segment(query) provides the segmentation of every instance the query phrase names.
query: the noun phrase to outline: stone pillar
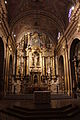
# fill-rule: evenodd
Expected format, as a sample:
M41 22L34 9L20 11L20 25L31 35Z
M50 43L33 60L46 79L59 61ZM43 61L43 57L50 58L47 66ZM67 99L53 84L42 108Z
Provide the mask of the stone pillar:
M8 45L6 43L6 72L5 70L6 74L6 92L8 92Z
M16 79L16 75L17 65L17 51L16 49L15 58L15 77Z
M68 91L68 87L67 84L68 86L67 79L67 74L66 67L67 69L66 59L66 55L65 48L63 48L64 56L64 70L65 82L65 90L66 94Z
M52 60L54 61L52 61L53 73L53 77L55 77L55 62L54 55Z
M71 72L71 68L70 57L69 60L69 74L70 78L69 76L70 80L70 93L72 96L72 81Z
M56 71L55 75L58 75L58 58L57 55L55 60L56 66ZM54 63L54 65L55 65L55 64Z
M66 67L67 77L66 75L68 86L68 93L70 96L70 82L69 75L70 77L69 72L69 68L68 55L68 46L66 44Z

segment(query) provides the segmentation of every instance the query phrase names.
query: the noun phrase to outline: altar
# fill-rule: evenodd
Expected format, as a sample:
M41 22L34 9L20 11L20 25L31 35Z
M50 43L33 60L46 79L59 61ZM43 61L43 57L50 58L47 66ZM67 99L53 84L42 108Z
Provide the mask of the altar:
M49 91L34 91L34 103L39 104L44 104L42 103L49 104L51 100L51 92Z

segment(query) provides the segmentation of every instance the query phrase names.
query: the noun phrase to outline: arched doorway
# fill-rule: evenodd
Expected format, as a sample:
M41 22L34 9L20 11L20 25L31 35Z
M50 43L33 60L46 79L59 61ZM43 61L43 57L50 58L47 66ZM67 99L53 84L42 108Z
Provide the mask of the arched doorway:
M4 79L3 81L4 75L4 71L3 73L4 69L3 71L4 65L4 46L1 36L0 38L0 99L3 95L4 91Z
M65 86L63 85L65 85L64 82L64 60L62 54L59 59L58 68L58 72L59 84L59 89L60 91L64 91Z
M10 95L12 92L12 79L13 67L12 55L10 55L9 64L9 72L8 85L8 91Z
M71 70L72 84L72 90L75 90L76 91L78 87L80 90L80 40L79 39L75 39L72 43L70 50L70 58L71 66Z

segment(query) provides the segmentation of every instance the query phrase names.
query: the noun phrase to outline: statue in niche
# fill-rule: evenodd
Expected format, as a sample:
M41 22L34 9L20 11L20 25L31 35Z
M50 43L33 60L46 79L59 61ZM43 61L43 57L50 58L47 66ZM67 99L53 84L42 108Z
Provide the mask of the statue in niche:
M39 53L36 52L35 57L35 65L38 66L39 66Z
M35 64L35 68L37 66L39 66L39 58L40 60L39 54L36 50L32 55L32 65L34 66Z

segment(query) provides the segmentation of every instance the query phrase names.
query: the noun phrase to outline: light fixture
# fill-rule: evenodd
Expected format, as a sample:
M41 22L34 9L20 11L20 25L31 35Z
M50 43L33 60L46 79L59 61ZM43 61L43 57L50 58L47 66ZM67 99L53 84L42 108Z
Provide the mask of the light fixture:
M7 4L7 0L5 0L5 4Z
M72 10L74 10L74 6L72 6Z
M63 47L62 47L64 51L65 49L64 45Z
M16 37L15 33L14 36L15 37Z
M59 40L61 35L60 31L59 33L58 31L58 35L57 39Z
M69 22L70 22L72 11L73 13L74 7L73 5L69 10L68 16L69 20Z

